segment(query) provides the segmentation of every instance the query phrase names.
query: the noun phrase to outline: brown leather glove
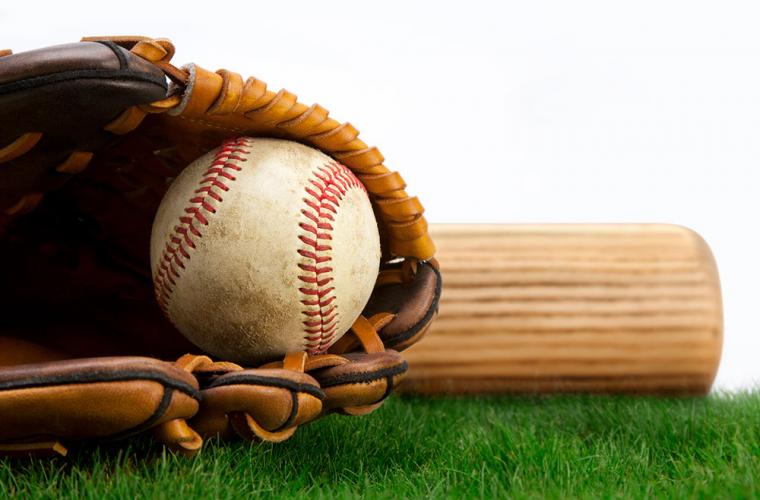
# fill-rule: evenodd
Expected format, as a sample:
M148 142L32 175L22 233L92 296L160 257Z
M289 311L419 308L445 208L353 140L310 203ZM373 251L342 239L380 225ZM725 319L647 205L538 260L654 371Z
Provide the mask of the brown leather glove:
M386 168L379 150L362 142L353 126L333 120L323 107L302 105L289 91L270 92L262 81L223 70L213 73L193 64L180 69L170 64L175 49L169 41L144 38L97 39L18 54L0 50L0 245L3 319L0 323L0 451L20 453L31 451L66 452L60 441L80 439L116 439L152 429L160 440L189 454L201 448L202 436L219 435L278 441L290 437L298 426L328 412L364 415L380 405L407 370L399 352L422 337L436 313L442 284L419 200L406 194L401 175ZM159 202L172 179L190 162L232 136L272 136L297 141L318 148L350 168L367 187L380 228L383 257L376 287L363 315L328 354L289 353L284 360L257 367L243 367L203 355L164 318L154 298L148 257L151 223Z

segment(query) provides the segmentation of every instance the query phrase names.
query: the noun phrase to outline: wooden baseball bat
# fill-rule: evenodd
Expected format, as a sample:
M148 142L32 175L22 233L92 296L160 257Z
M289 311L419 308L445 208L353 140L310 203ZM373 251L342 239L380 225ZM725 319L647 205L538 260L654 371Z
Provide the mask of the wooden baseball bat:
M423 394L523 393L580 392L675 394L703 394L709 391L719 365L722 343L722 307L718 272L710 249L698 234L681 226L652 225L435 225L431 227L444 282L439 315L424 339L406 352L410 368L401 392Z

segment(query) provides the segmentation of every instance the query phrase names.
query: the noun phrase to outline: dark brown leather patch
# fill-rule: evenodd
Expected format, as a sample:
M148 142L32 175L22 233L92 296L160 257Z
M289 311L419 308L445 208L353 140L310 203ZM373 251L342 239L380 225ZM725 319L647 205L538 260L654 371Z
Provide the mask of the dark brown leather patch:
M57 187L70 176L55 172L54 168L61 163L74 151L97 151L113 137L102 128L131 106L153 102L166 97L167 83L162 71L146 61L113 44L97 43L77 43L0 57L0 149L27 133L42 133L42 139L32 150L18 158L3 164L0 174L0 205L6 206L15 201L19 195L29 191L45 192Z
M367 317L383 312L390 312L396 315L394 319L379 332L386 347L391 348L402 345L408 340L414 337L429 324L437 311L441 293L442 285L440 272L428 263L420 263L413 281L402 284L385 286L376 289L365 309L363 314Z

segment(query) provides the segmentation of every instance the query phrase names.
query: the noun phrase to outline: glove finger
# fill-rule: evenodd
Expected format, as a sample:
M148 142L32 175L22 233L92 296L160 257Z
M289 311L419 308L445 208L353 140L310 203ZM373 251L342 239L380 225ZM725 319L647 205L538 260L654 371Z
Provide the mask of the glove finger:
M309 372L319 383L325 393L324 412L339 412L353 415L369 413L375 409L392 393L393 389L402 379L406 372L408 367L406 362L400 354L391 350L375 353L352 353L341 356L346 362L332 366L318 369Z
M370 317L389 313L393 315L391 320L378 327L377 333L386 348L401 351L412 345L421 339L434 319L437 312L441 294L441 274L431 263L422 262L417 264L416 272L406 279L402 276L403 272L400 266L383 272L398 275L398 280L377 286L363 312L363 316ZM360 349L357 337L346 335L333 345L329 352L338 353L350 352Z
M84 168L94 152L102 148L114 136L104 128L130 106L151 102L166 97L167 85L164 73L148 62L111 43L76 43L0 57L0 108L3 116L0 129L0 162L3 166L0 176L0 209L10 210L24 193L49 191L61 185L72 174Z
M0 451L5 444L11 449L35 448L33 443L89 439L112 440L125 438L178 419L190 418L198 411L200 396L197 383L191 374L171 364L148 358L132 357L92 358L22 365L0 369L0 441Z
M210 384L202 388L203 401L199 412L190 424L203 436L230 437L236 433L248 439L272 441L282 441L291 435L298 426L310 421L319 416L322 410L322 401L325 396L315 379L304 373L283 369L250 369L230 372L214 378Z

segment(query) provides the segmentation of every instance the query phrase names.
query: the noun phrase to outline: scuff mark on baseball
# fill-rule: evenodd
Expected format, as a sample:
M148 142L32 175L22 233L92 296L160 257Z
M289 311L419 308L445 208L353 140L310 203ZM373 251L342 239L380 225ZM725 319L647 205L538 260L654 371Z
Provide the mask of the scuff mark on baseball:
M273 359L292 351L324 352L348 330L368 301L377 278L381 254L377 224L365 187L349 170L318 150L290 141L259 138L235 138L191 163L170 186L158 209L153 225L150 252L155 295L166 316L186 337L204 351L227 360L248 364Z

